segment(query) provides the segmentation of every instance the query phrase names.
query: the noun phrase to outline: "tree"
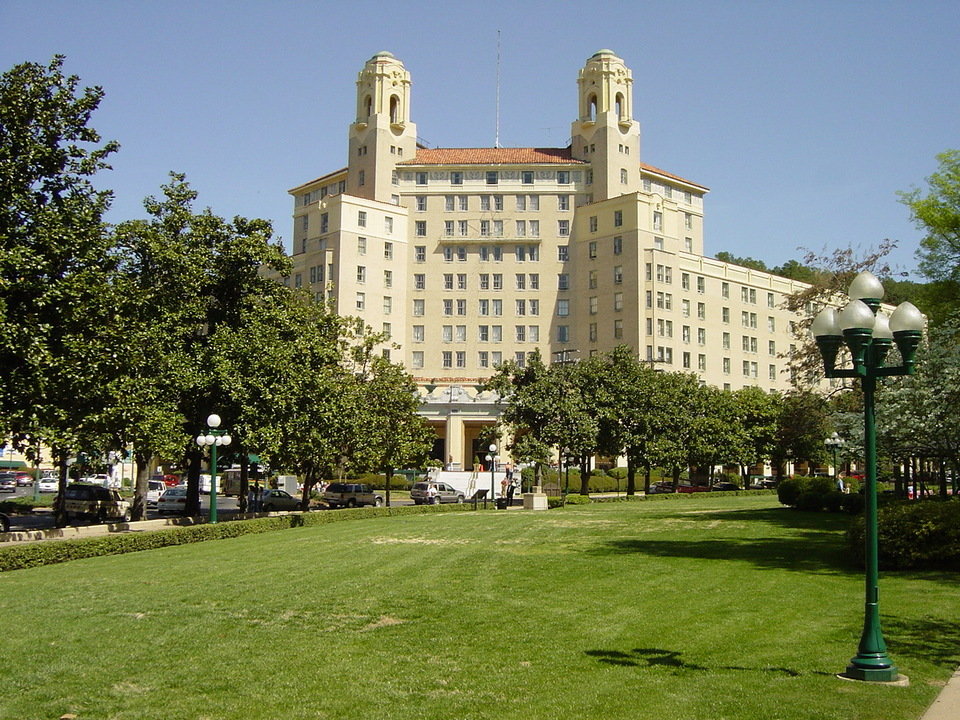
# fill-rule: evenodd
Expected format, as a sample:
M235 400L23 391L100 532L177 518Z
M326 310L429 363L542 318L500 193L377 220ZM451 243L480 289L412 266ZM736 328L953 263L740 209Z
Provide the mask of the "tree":
M783 397L778 420L776 447L774 451L774 463L779 469L789 458L795 462L804 461L811 462L824 456L825 452L824 441L832 431L824 397L812 391L797 391L788 393Z
M114 368L108 341L116 327L115 294L111 281L115 260L102 218L111 200L110 192L96 190L90 180L98 171L109 167L105 159L119 147L114 141L101 144L101 137L88 123L104 95L100 87L79 88L79 78L62 74L63 56L55 56L48 66L24 62L0 76L0 371L5 379L0 388L0 416L16 443L34 445L41 440L50 446L60 470L61 498L66 482L66 459L77 450L82 439L95 433L88 421L98 405L97 392ZM58 520L63 521L62 507L58 507Z
M729 459L736 459L740 466L744 487L749 487L748 466L759 463L771 457L776 446L777 422L780 412L780 397L756 387L745 387L731 393L734 432L733 451Z
M948 150L936 156L940 167L927 180L927 193L918 188L899 194L901 202L909 208L912 219L918 228L926 233L917 252L920 273L933 281L927 305L924 309L935 323L943 322L960 301L960 150Z
M721 251L716 254L716 259L729 263L744 267L766 272L770 272L770 268L761 260L758 260L751 257L738 257L726 251Z

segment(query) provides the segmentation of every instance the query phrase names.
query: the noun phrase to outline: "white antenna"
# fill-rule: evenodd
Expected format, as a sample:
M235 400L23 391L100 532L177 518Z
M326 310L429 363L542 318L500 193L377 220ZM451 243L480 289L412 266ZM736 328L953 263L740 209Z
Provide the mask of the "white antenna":
M501 58L500 47L500 37L501 33L499 29L497 32L497 52L496 75L496 122L495 141L494 148L500 148L499 136L500 114L500 62Z

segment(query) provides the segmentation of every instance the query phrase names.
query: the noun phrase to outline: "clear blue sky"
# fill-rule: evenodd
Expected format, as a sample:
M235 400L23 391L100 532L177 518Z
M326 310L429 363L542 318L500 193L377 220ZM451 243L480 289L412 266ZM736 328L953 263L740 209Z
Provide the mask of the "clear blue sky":
M0 7L0 68L65 53L67 71L107 92L93 125L123 146L99 182L116 190L112 222L142 216L142 198L157 193L169 170L183 171L200 194L199 202L220 214L268 218L283 238L291 236L289 188L346 164L347 125L353 120L356 74L375 51L390 50L413 75L412 114L420 136L434 147L494 145L496 41L501 30L501 146L565 146L576 111L576 76L586 59L600 47L615 50L634 71L635 114L642 125L642 160L712 188L705 205L707 254L723 250L775 264L803 256L799 248L872 247L888 236L901 244L893 259L908 271L920 236L894 193L920 185L935 168L935 153L960 146L960 2L758 2L500 2L412 2L393 4L400 12L381 19L377 2L72 1L2 0Z

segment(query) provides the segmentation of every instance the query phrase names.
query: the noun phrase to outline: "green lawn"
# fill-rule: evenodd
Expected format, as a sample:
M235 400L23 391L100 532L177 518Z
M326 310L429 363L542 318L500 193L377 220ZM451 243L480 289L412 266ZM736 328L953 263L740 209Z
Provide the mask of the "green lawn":
M346 522L50 566L2 574L3 662L0 671L0 719L56 718L69 711L87 719L354 718L440 719L515 718L524 720L577 718L898 720L918 718L960 661L960 584L957 577L938 573L885 574L881 579L881 610L891 656L912 682L908 688L849 682L835 678L855 653L862 622L862 574L844 564L842 537L846 517L781 510L774 497L694 497L668 501L580 506L546 512L461 512Z

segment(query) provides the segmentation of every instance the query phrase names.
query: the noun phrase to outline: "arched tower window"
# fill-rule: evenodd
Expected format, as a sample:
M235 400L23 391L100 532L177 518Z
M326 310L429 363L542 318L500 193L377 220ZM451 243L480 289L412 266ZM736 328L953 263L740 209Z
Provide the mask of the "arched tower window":
M364 100L363 105L364 109L365 117L369 118L372 113L372 100L371 96L367 95Z
M390 122L394 124L399 123L399 105L400 107L399 98L395 95L391 95L390 102Z
M597 115L597 98L595 94L591 94L588 99L588 118L592 121L596 121Z
M618 119L622 121L626 119L625 115L626 111L624 97L622 93L617 93L615 102L616 112Z

